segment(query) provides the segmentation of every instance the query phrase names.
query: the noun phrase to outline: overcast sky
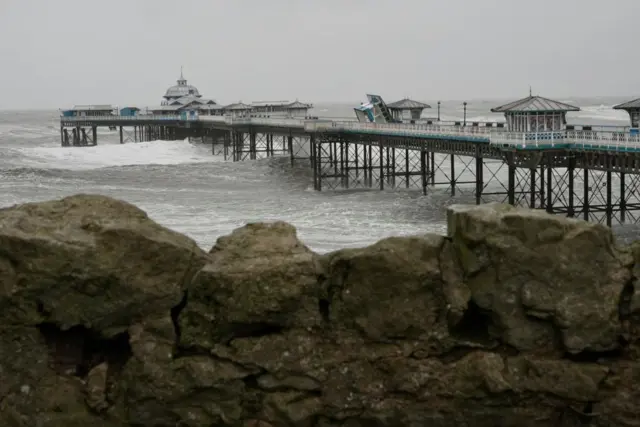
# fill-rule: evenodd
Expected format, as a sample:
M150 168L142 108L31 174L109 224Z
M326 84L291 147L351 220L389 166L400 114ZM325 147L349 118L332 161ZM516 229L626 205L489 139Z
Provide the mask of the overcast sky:
M328 101L361 101L367 93L378 93L388 100L406 96L424 101L523 97L531 84L536 94L563 98L581 96L640 96L640 0L194 0L0 0L0 109L23 108L55 108L88 103L158 105L167 87L175 83L183 65L185 77L205 96L224 104L239 101L279 100Z

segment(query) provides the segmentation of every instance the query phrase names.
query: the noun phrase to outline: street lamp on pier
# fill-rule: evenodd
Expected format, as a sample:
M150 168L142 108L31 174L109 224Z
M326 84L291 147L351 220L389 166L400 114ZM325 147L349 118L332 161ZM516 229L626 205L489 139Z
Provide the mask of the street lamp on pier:
M467 105L467 101L463 102L464 115L463 116L463 126L466 126L466 121Z
M441 103L439 100L437 103L437 120L439 123L440 119L440 109Z

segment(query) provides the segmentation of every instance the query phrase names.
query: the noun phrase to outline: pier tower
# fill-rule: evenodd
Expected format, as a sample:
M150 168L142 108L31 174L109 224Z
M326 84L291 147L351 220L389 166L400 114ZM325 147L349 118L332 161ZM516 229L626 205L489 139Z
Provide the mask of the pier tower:
M614 106L613 109L626 111L630 115L631 126L637 133L637 130L640 126L640 98L630 101Z
M163 105L169 105L173 101L188 96L196 98L201 98L202 96L196 87L192 85L187 84L187 80L184 78L183 73L181 68L181 73L176 85L169 87L163 97L164 98Z

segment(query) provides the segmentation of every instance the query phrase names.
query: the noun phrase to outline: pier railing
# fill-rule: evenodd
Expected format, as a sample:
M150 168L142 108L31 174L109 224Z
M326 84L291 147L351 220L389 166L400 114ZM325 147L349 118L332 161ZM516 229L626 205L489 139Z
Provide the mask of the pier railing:
M565 131L528 132L519 132L501 131L493 130L490 134L490 144L505 147L511 147L521 149L537 149L564 148L573 141L569 140Z
M376 123L350 122L332 122L331 126L339 131L346 132L359 132L414 137L437 138L459 137L462 138L488 142L491 128L464 126L423 125L415 124L387 123L380 124Z
M593 150L626 151L640 151L640 135L634 134L627 132L595 131L582 131L567 131L567 138L571 143L574 149Z
M127 116L111 115L109 116L85 116L61 117L62 122L71 123L102 122L110 124L128 122L148 123L153 122L210 122L221 123L227 126L261 126L277 128L299 128L309 133L326 132L366 133L372 134L430 139L458 139L482 143L489 143L500 147L527 150L558 148L568 148L576 150L621 151L640 151L640 135L621 130L571 130L536 132L512 132L505 129L486 126L463 126L444 124L369 123L345 120L272 117L194 116L160 115L149 115Z
M518 149L534 149L567 148L582 150L640 151L640 135L632 134L628 132L602 131L569 130L568 131L530 132L515 132L491 131L490 144L505 147L512 147Z
M62 116L60 121L71 122L83 122L90 121L95 122L130 121L134 122L147 121L168 121L185 120L180 117L173 115L148 115L130 116L111 115L107 116Z

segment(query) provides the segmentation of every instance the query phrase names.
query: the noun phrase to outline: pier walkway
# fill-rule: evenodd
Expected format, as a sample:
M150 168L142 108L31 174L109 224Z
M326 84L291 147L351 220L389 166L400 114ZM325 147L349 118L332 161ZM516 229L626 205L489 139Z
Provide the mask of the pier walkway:
M640 134L632 135L628 132L600 130L576 130L537 132L512 132L502 128L493 127L494 123L487 123L488 126L471 125L465 126L432 124L376 123L367 123L343 120L251 117L200 116L196 118L181 118L175 115L159 116L153 115L113 116L61 117L61 127L130 126L141 126L150 125L191 127L196 126L224 130L232 130L239 127L246 128L268 128L276 132L313 134L318 133L346 133L376 136L386 136L407 137L428 140L443 140L472 142L525 150L567 149L603 151L610 152L640 152Z
M496 123L444 124L438 122L429 124L373 123L344 120L247 116L241 117L206 115L191 117L172 115L130 115L60 117L62 146L84 146L97 144L97 127L107 127L119 131L120 143L159 139L170 140L189 138L211 143L213 153L234 161L250 160L275 156L288 156L292 166L297 162L310 167L315 191L366 188L421 188L426 195L431 187L444 186L453 197L468 194L478 203L498 201L601 222L606 224L640 222L640 136L627 130L595 130L589 126L570 126L565 129L542 132L517 132Z

